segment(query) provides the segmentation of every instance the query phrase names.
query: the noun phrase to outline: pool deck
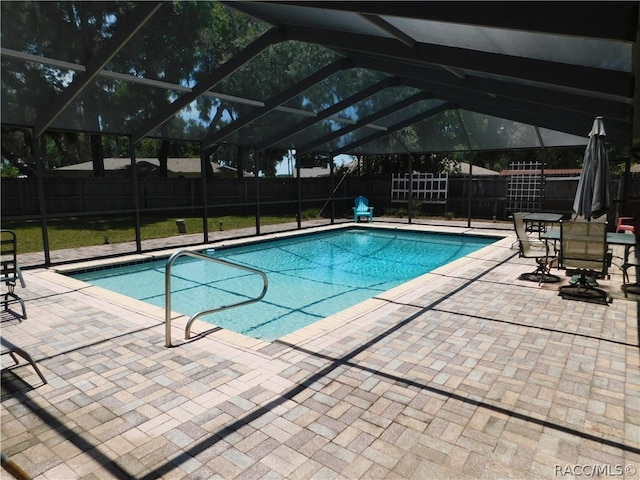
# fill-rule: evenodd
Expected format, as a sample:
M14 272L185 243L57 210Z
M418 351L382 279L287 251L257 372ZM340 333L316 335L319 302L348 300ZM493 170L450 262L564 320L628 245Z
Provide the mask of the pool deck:
M26 302L28 319L19 319L16 307L2 313L2 336L31 353L48 381L45 385L25 361L13 369L10 356L2 355L1 452L35 479L450 479L611 478L640 479L640 400L639 297L622 295L620 269L613 265L611 279L598 281L615 299L607 305L565 300L557 295L558 284L518 281L519 274L533 269L533 261L517 257L512 229L490 224L470 229L455 221L441 226L377 222L373 226L506 236L493 245L274 342L258 341L197 321L192 339L184 340L185 317L174 315L172 331L173 348L165 348L164 311L61 276L56 267L24 269L25 288L15 287ZM59 261L88 256L74 251L57 253ZM92 248L96 257L121 247L106 245ZM23 266L35 265L35 255L19 257Z

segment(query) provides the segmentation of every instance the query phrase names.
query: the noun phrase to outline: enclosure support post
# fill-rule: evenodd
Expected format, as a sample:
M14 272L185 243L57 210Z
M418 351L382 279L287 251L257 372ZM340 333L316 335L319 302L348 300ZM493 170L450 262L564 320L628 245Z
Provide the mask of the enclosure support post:
M409 152L408 159L409 180L408 191L408 205L407 205L408 223L411 224L412 223L413 211L413 155Z
M302 228L301 222L302 210L301 187L301 173L300 160L296 151L296 174L297 196L298 202L297 213L296 218L297 216L297 228L300 229Z
M545 210L544 206L546 193L546 178L545 174L546 160L546 152L543 151L543 161L541 167L541 178L540 189L541 187L540 196L540 210L543 211Z
M205 151L204 151L202 143L200 143L201 176L202 180L202 192L203 214L203 239L204 243L208 243L209 239L208 233L208 202L207 173L208 169L207 166L207 156Z
M467 146L469 150L467 155L464 156L468 159L469 167L468 195L467 218L467 227L470 228L471 226L471 214L472 200L471 193L473 182L473 172L472 172L474 156L472 152L472 145L464 122L461 116L459 108L455 109L456 116L461 127Z
M260 170L259 165L259 155L254 147L253 151L254 161L255 190L256 200L256 235L260 235L260 189L259 174Z
M468 192L468 200L467 227L471 229L471 220L472 200L472 196L473 174L473 159L474 161L473 155L468 155L469 163L469 169Z
M39 141L41 136L35 136L35 130L32 130L32 147L36 168L37 185L39 208L40 212L43 246L45 261L45 265L50 266L50 253L47 222L46 205L44 187L44 172L43 159L41 158Z
M536 125L535 130L536 134L541 147L541 160L540 178L539 207L540 211L544 211L546 178L544 170L545 170L547 154L542 136L540 133L539 129Z
M626 206L630 190L631 174L630 170L631 162L631 156L637 162L640 158L640 98L635 94L633 108L633 121L631 145L629 145L629 151L630 155L626 161L623 181L622 182L622 191L618 197L622 203L622 206ZM640 58L640 29L636 29L636 40L632 52L634 63L636 66ZM640 91L640 75L635 74L634 82L635 92ZM619 214L625 213L619 207L616 209ZM637 18L640 22L640 11ZM640 275L640 269L636 272Z
M131 166L133 189L135 220L136 253L142 253L140 219L139 196L139 189L137 176L136 157L136 146L132 141L131 135L129 138Z
M330 151L329 155L330 175L330 184L331 192L330 196L331 202L331 222L332 226L335 222L335 189L334 184L335 180L334 175L334 161L333 163L334 156Z
M629 187L631 172L630 168L631 164L631 159L629 156L626 160L624 174L623 173L622 191L619 196L620 199L624 206L627 201L627 196L629 191ZM636 159L640 159L637 150L631 149L631 154L635 156ZM622 214L622 212L619 213Z

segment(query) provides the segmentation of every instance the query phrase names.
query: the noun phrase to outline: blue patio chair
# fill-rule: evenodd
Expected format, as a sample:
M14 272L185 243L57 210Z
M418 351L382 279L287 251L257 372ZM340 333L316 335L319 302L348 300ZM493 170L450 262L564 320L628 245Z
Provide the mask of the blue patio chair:
M360 217L368 217L369 224L372 222L373 214L374 207L368 206L368 199L363 196L357 196L354 201L355 206L353 207L354 217L354 222L357 223Z

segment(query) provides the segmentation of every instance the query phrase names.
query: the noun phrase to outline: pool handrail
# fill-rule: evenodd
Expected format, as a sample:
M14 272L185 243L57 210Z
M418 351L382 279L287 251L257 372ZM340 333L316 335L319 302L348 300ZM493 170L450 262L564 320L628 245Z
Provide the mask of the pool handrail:
M212 257L205 254L185 249L181 249L173 253L167 261L165 272L165 347L172 347L171 336L171 268L173 264L179 257L188 256L210 261L246 271L252 273L260 275L263 280L263 289L260 295L256 297L236 303L198 312L192 315L189 319L185 328L185 339L189 339L193 322L200 316L260 301L266 294L268 287L268 279L265 273L257 269L250 267L234 263L227 260Z

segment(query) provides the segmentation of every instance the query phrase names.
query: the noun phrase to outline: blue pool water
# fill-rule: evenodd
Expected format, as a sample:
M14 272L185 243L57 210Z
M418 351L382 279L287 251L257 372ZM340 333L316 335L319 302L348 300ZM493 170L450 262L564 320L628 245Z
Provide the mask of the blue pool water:
M270 241L206 252L213 256L262 270L268 275L269 287L266 296L259 302L201 317L215 325L260 339L273 340L408 281L494 242L495 238L365 229L356 228ZM189 316L197 312L257 297L262 290L262 279L258 275L190 257L182 257L172 266L172 310ZM165 305L164 291L166 259L151 262L73 274L75 278L161 307Z

